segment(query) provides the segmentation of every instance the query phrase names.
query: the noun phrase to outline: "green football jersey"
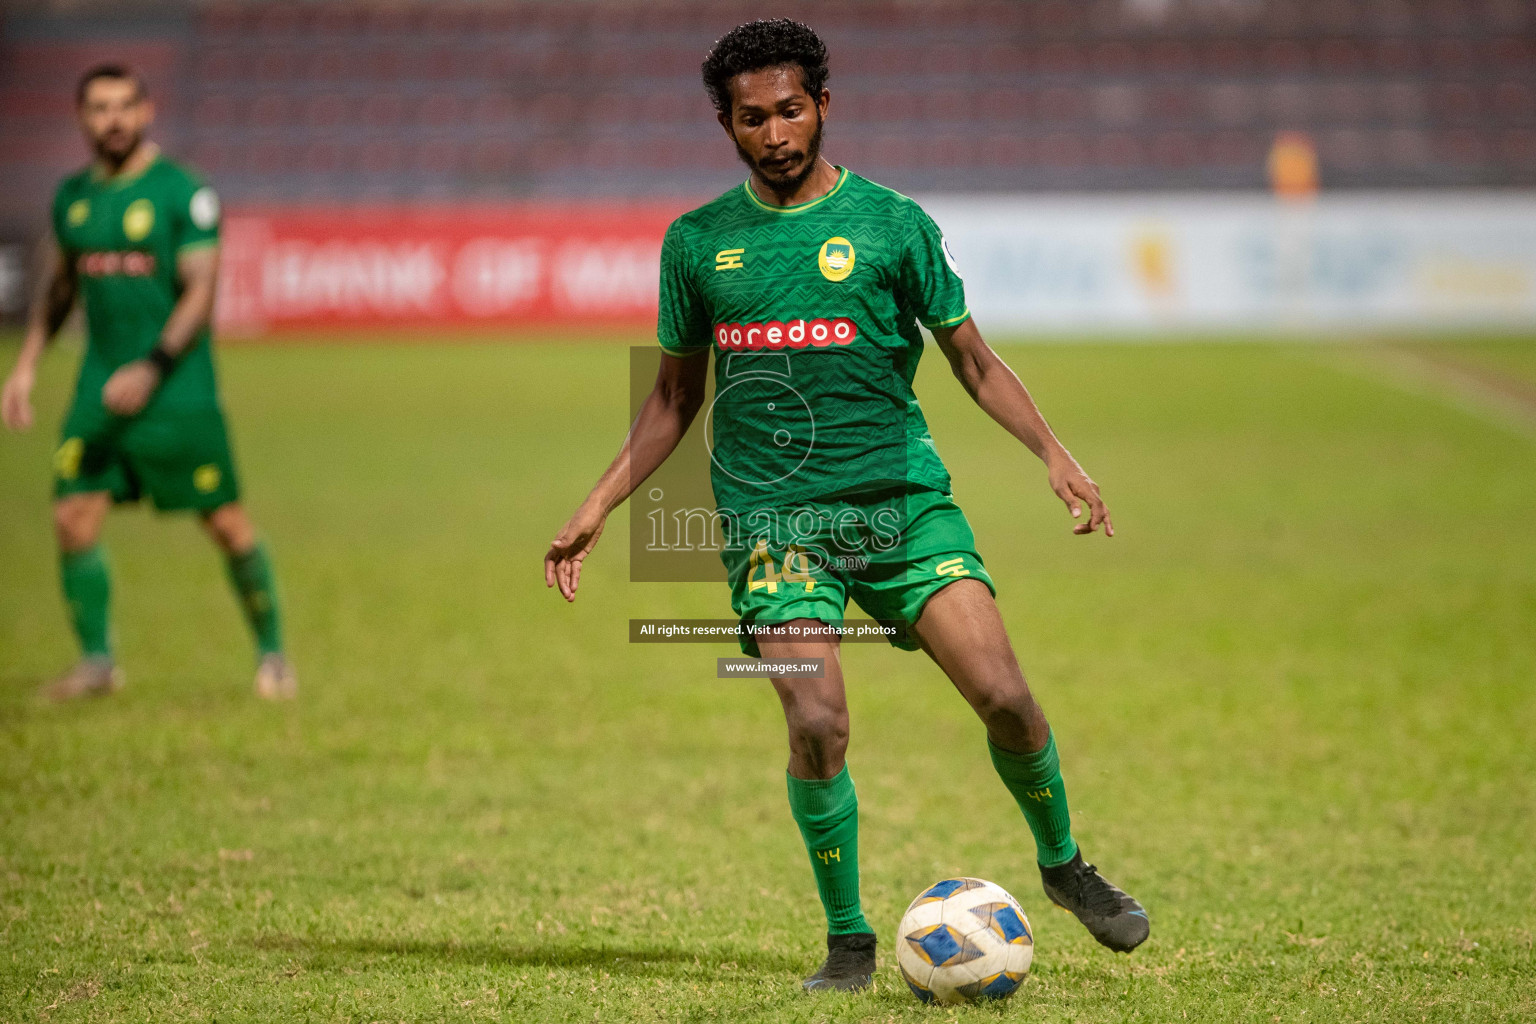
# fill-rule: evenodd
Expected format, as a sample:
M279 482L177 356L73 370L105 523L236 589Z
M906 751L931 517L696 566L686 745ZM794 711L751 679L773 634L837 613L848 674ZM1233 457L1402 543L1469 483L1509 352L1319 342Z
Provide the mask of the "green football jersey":
M215 194L186 169L160 156L131 179L104 178L92 167L62 181L51 209L53 230L64 255L76 269L87 322L87 346L77 383L76 405L99 405L101 388L116 368L147 355L159 341L160 334L181 292L176 265L178 254L190 248L218 243L219 205ZM204 330L155 394L145 412L217 408L218 400L208 329Z
M716 392L705 419L716 503L724 511L776 508L905 485L948 492L950 482L911 386L925 344L918 323L931 328L959 324L968 317L963 284L937 226L915 201L842 169L828 194L803 204L781 208L761 202L746 182L670 225L662 247L658 340L674 356L715 349Z

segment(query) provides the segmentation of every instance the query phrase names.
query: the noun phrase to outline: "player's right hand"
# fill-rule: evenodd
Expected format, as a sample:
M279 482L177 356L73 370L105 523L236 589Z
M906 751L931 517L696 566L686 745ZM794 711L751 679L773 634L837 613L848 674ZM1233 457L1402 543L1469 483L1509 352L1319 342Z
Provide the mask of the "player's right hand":
M35 380L33 373L18 366L7 379L0 397L0 415L8 428L14 431L24 431L30 428L33 422L33 411L30 397Z
M582 562L594 547L602 533L607 514L584 503L555 536L544 560L546 587L558 586L561 593L568 602L573 601L579 584Z

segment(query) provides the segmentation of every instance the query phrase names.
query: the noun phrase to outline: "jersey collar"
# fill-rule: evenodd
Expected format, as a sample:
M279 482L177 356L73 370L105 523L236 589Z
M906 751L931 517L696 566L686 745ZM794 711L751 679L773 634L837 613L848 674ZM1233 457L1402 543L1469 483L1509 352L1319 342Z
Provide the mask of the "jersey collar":
M139 180L160 162L162 154L158 146L151 142L146 144L154 147L148 160L138 169L130 174L110 176L103 174L100 164L94 161L91 165L90 180L96 186L111 189L121 189Z
M842 188L850 173L845 167L838 167L839 176L833 187L821 196L808 201L790 206L778 206L765 203L755 194L750 185L750 179L742 184L743 191L751 203L763 210L779 214L794 214L803 212L812 208L830 198Z

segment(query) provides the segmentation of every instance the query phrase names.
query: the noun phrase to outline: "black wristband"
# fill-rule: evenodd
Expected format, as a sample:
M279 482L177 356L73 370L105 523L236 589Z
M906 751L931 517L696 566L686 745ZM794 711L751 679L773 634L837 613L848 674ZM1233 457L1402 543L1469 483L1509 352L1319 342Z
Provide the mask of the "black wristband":
M146 358L154 365L162 379L166 378L175 367L178 361L177 357L166 351L161 346L156 346Z

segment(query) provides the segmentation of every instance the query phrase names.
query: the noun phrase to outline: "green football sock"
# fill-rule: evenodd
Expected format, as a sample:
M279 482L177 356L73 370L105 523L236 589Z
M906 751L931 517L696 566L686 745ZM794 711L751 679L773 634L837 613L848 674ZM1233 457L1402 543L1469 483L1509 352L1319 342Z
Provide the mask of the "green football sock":
M858 814L856 792L846 765L831 780L802 780L786 774L790 807L808 851L819 894L826 913L829 933L836 934L873 931L861 911L857 851Z
M283 649L279 604L271 564L264 544L259 543L248 552L229 556L227 560L228 575L257 643L260 654L280 653Z
M111 658L109 633L110 575L99 544L77 552L61 552L59 561L62 586L74 629L83 654L87 657Z
M1050 733L1045 746L1037 752L1023 754L1011 752L998 747L988 739L988 745L994 767L1021 809L1036 841L1038 863L1044 867L1053 867L1071 860L1078 848L1071 834L1069 809L1053 733Z

